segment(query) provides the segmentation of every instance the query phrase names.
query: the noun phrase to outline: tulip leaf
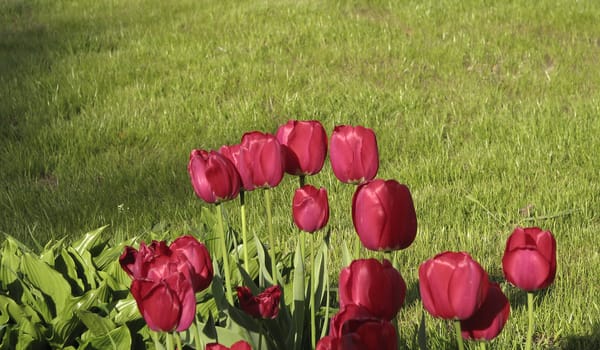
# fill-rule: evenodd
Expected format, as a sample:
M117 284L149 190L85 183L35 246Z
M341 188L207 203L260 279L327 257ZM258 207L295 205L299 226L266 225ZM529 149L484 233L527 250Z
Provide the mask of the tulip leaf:
M258 237L255 234L254 238L259 264L259 276L261 276L260 280L262 281L263 278L267 280L272 286L275 282L268 270L267 266L271 266L270 263L270 258L264 246Z
M351 264L352 260L352 258L348 248L345 241L343 241L342 244L341 249L342 247L342 262L343 266L348 266Z
M293 334L290 335L294 338L287 343L293 344L293 348L296 350L302 349L305 312L305 271L300 239L299 239L297 243L294 258L293 302L293 309L292 313L293 323Z

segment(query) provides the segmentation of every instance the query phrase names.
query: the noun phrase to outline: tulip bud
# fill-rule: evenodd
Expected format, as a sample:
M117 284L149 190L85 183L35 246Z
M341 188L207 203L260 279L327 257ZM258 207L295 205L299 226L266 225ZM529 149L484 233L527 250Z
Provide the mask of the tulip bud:
M231 347L229 348L223 345L216 343L210 343L206 345L205 350L252 350L250 344L245 341L241 340L231 345Z
M395 250L407 248L415 239L417 231L417 218L411 194L407 186L399 183L394 180L383 180L377 179L358 186L353 197L352 208L352 216L355 229L364 247L371 250Z
M254 296L248 287L242 286L236 288L240 307L243 311L252 316L257 318L268 319L272 319L276 318L279 312L279 306L281 293L281 289L277 284L266 289L261 293L256 296Z
M496 337L502 330L509 317L510 311L510 305L508 300L497 283L491 283L489 287L487 295L481 307L468 319L460 321L462 338L466 339L485 340L489 341Z
M375 133L371 129L360 126L356 127L345 125L336 126L331 136L330 147L330 158L332 169L336 177L341 181L345 183L360 183L371 180L376 176L379 167L378 148Z
M290 120L285 124L279 127L276 134L277 139L283 147L285 156L285 171L290 174L295 175L313 175L321 171L327 154L327 135L321 123L315 120L305 121Z
M403 304L406 292L406 285L399 271L392 267L391 263L385 259L382 263L375 259L360 259L354 261L340 272L339 285L340 307L343 307L349 304L354 304L362 307L369 311L373 316L387 320L393 319Z
M517 227L508 238L504 254L502 260L502 264L505 277L511 283L521 289L530 292L548 287L554 280L556 272L556 243L555 239L550 231L545 231L536 227L525 228Z
M217 203L235 198L240 191L241 183L238 173L234 165L229 160L219 153L214 151L193 150L190 155L190 159L188 165L188 172L190 176L193 187L197 196L208 203Z
M276 187L282 180L284 173L284 161L283 150L274 135L254 131L243 135L241 144L230 146L222 146L220 152L234 164L240 176L244 190L250 191L257 188Z
M311 233L321 229L327 224L329 217L329 207L326 189L322 188L318 189L311 185L305 185L295 191L292 207L293 213L293 218L296 225L303 231Z
M473 260L469 254L462 252L443 252L421 264L419 268L419 284L421 297L424 308L433 316L445 319L464 320L472 316L481 306L487 294L489 286L488 276L480 264Z

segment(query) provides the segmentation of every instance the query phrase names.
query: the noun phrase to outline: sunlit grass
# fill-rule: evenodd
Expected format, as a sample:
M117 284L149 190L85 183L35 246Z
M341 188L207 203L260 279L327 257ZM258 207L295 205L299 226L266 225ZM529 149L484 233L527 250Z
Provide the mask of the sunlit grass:
M183 232L198 230L202 203L194 197L186 170L189 151L194 148L214 149L223 144L238 142L244 132L252 130L271 131L289 119L320 119L329 133L336 124L360 124L373 128L378 136L381 161L379 176L410 185L419 217L419 234L413 246L397 254L410 296L401 316L407 347L413 348L422 309L418 301L417 268L422 261L443 250L467 250L497 279L501 279L500 261L506 238L515 225L539 225L554 232L558 242L558 272L555 285L538 298L537 340L540 348L595 348L600 343L600 278L598 248L600 193L600 106L600 69L600 5L593 1L496 2L482 1L355 1L351 2L279 1L224 2L210 1L3 1L0 6L0 229L32 246L108 224L116 240L158 228ZM307 182L328 188L331 206L330 234L333 248L355 240L349 212L353 187L338 183L327 164L323 172ZM288 176L273 193L281 250L292 252L294 234L290 205L297 180ZM525 331L524 298L512 286L502 285L513 301L512 317L493 349L516 348ZM265 234L261 193L248 193L250 231ZM431 348L445 348L453 337L446 324L427 317ZM225 204L232 225L238 225L236 201ZM333 272L341 266L341 252L332 249Z

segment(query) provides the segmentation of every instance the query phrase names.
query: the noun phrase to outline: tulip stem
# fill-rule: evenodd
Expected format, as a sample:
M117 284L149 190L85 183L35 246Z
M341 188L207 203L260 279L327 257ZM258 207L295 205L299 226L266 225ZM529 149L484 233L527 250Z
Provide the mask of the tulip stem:
M173 350L175 349L173 343L173 337L171 333L165 333L166 339L166 349L169 350Z
M311 345L312 345L311 349L315 349L316 343L316 332L315 303L316 283L315 279L316 273L315 275L314 246L314 237L310 236L310 251L311 271L311 275L310 282L311 280L310 291L310 306L311 328Z
M534 295L532 292L528 292L527 294L528 308L528 314L529 322L527 335L525 348L526 350L530 350L532 346L532 341L534 326L533 307L534 309Z
M240 192L240 208L242 227L242 235L244 255L244 268L248 274L250 273L249 268L249 260L247 234L246 214L245 205L245 193L242 189Z
M464 350L464 346L462 337L461 332L461 327L460 322L459 320L455 320L454 323L458 345L458 349L460 350Z
M480 350L486 350L486 343L485 341L481 341L479 344L479 346Z
M266 207L267 221L269 236L271 257L272 283L277 285L278 277L277 279L276 261L275 256L276 252L275 245L275 240L273 232L272 216L271 201L271 197L270 190L266 189L264 192L265 202Z
M177 350L181 350L183 349L180 337L178 333L177 332L173 332L172 336L175 338L175 342L176 348Z
M220 203L216 205L217 209L217 215L220 239L220 247L222 254L224 274L225 274L226 295L227 299L232 306L234 304L233 299L233 293L231 285L231 281L229 263L229 253L227 249L226 241L226 237L223 222L223 218L221 205Z

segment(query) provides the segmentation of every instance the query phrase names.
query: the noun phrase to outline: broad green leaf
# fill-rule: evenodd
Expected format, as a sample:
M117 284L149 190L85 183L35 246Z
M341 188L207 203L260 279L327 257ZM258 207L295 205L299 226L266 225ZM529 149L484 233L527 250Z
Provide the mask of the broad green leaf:
M61 274L45 263L28 253L27 253L22 256L21 263L21 270L24 276L37 288L47 295L51 297L52 301L56 307L56 313L61 314L64 310L67 300L71 295L71 287Z
M12 239L8 239L2 243L2 254L0 258L0 287L4 290L8 290L10 285L16 282L17 278L17 271L19 271L20 259L20 251L15 243Z
M141 315L138 308L135 300L130 296L126 299L122 299L117 302L115 306L116 314L112 318L116 323L121 324L141 318Z
M78 277L85 283L85 289L93 289L97 288L97 279L96 268L92 260L90 252L86 250L84 250L80 253L72 247L68 247L66 250L70 255L73 260L76 264L77 272Z
M49 265L53 266L55 261L56 257L64 247L64 242L67 237L63 237L63 238L57 241L49 241L46 245L42 250L38 258Z
M109 226L107 225L99 228L93 231L86 233L83 237L76 241L71 245L81 256L84 251L92 251L98 244L104 245L106 239L102 237L102 232Z
M6 296L0 294L0 312L2 315L0 319L8 321L8 319L12 319L15 323L20 324L24 322L29 321L36 323L41 321L39 317L35 311L31 307L27 305L20 305L12 299ZM6 322L0 322L0 324L4 324Z
M92 336L96 337L105 335L115 328L115 324L107 317L103 317L93 312L85 310L80 310L76 312L76 316L82 321L89 331Z
M130 332L128 328L124 325L107 332L103 335L87 338L85 343L80 347L87 349L97 349L101 350L105 349L124 350L128 350L132 348L132 340Z
M73 289L78 294L85 290L84 282L79 278L78 273L78 268L75 262L71 256L68 251L63 249L57 256L54 264L54 268L64 276L68 277L69 280Z

